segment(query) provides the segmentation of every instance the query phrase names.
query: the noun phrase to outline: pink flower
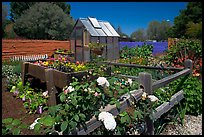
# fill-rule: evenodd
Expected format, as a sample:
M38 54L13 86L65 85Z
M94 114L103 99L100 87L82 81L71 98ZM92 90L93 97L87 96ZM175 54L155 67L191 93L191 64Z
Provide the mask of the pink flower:
M94 95L95 96L97 97L99 95L98 92L95 92Z
M20 93L19 92L18 90L14 90L16 91L12 94L15 96L16 96Z
M67 94L68 92L67 88L65 91L64 89L64 93Z
M22 99L23 102L26 100L25 95Z
M42 106L39 106L38 109L38 113L41 114L42 114Z

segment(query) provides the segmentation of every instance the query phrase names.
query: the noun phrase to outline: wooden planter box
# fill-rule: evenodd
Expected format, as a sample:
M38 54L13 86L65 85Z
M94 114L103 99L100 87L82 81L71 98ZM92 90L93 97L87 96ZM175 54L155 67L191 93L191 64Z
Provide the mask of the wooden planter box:
M87 78L87 74L91 71L93 71L93 69L84 71L68 73L63 72L53 69L48 68L30 63L28 62L24 62L22 65L22 78L23 84L24 86L27 80L26 74L39 79L42 81L47 83L46 84L49 96L48 103L49 106L56 105L56 93L58 93L57 89L55 88L57 87L62 89L64 87L68 85L72 82L72 77L76 77L80 82L84 76ZM92 80L97 78L99 76L90 76L88 80ZM110 68L108 68L106 73L109 75L111 75L111 73Z

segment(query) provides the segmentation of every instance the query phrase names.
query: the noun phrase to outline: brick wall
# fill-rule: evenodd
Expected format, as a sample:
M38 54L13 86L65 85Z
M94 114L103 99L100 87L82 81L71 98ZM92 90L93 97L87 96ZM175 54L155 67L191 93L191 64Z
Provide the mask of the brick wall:
M48 56L50 56L54 53L55 49L59 48L64 49L70 50L70 41L64 41L46 40L4 40L6 39L2 40L2 60L8 59L14 56L27 55L41 55L48 54Z

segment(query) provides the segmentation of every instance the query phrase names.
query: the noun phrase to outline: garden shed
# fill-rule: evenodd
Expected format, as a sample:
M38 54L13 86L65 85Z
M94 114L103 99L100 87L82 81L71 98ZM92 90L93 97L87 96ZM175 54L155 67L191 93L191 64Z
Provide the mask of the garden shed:
M118 39L120 35L114 29L109 22L105 21L97 20L98 19L91 17L87 17L89 18L80 18L77 20L70 37L71 43L71 51L74 52L76 61L87 62L92 60L93 55L100 55L104 58L111 60L118 59L119 57L119 48ZM96 50L98 45L98 51Z

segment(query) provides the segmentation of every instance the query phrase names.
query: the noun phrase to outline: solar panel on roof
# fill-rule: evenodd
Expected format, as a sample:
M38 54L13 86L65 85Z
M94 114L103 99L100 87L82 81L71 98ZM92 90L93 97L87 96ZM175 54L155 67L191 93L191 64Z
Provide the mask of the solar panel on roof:
M88 18L94 27L95 28L101 28L101 27L98 22L96 18L94 18L88 17Z

